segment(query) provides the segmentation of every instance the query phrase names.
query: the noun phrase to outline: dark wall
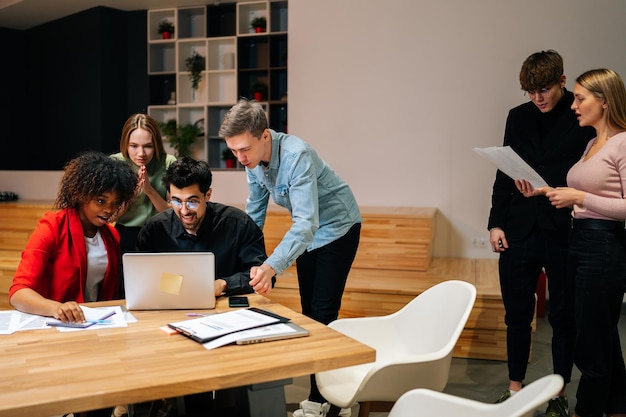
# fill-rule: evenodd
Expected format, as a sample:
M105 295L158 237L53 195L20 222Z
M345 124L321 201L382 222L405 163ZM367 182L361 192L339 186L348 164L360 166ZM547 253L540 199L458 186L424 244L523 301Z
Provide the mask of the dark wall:
M1 138L2 148L8 150L9 158L0 158L0 169L25 170L60 170L69 159L86 150L96 150L108 153L118 151L121 127L130 113L145 109L148 102L146 64L146 12L125 12L103 7L98 7L21 32L10 31L11 42L1 42L0 52L7 60L9 76L2 76L0 83L9 87L8 100L13 106L8 113L10 118L2 122L9 125L7 138ZM24 82L12 84L23 77Z
M5 166L13 168L18 165L15 160L24 156L25 150L33 147L26 138L31 136L29 130L34 128L32 123L26 128L26 113L27 95L29 79L24 71L27 54L26 45L23 32L9 29L0 28L0 56L2 56L2 63L0 67L0 169Z

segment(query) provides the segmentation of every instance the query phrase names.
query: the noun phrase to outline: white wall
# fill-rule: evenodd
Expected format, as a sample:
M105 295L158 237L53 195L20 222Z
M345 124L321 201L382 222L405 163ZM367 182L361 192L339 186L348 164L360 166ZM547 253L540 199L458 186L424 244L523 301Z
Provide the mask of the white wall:
M591 68L610 67L626 78L626 56L623 52L623 43L626 38L626 2L614 0L531 0L512 2L497 0L289 0L289 131L308 141L351 186L361 205L437 207L440 211L435 242L435 256L492 257L491 251L471 247L472 238L487 238L486 225L495 168L472 152L473 147L500 145L508 109L524 101L518 80L521 63L530 53L551 47L563 55L570 90L576 76ZM59 174L46 172L2 171L0 175L0 191L15 191L24 198L54 198ZM240 172L215 172L213 200L232 204L243 204L247 193L244 174Z

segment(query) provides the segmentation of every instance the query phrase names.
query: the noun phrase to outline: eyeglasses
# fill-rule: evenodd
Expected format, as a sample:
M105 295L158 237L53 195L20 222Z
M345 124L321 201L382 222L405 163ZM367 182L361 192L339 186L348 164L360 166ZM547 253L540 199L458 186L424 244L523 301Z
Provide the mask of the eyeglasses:
M533 90L525 91L523 95L530 99L535 99L537 95L541 95L542 97L546 99L550 97L553 89L554 84L553 86L543 88L537 91Z
M201 202L194 200L189 201L169 200L168 202L172 207L173 208L178 210L182 208L183 204L185 205L188 210L195 210L200 206Z

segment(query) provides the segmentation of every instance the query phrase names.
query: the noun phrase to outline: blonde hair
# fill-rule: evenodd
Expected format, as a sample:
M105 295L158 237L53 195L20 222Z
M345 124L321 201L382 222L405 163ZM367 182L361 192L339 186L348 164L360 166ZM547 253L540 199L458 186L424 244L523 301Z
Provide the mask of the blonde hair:
M152 139L152 143L155 149L155 156L157 160L166 155L160 128L158 122L149 115L141 113L137 113L130 116L125 123L122 130L120 145L120 151L124 157L129 160L128 149L131 133L139 128L150 132Z
M626 90L622 78L615 71L604 68L590 70L580 75L576 80L577 83L592 93L597 99L605 102L607 106L607 120L610 126L626 131Z

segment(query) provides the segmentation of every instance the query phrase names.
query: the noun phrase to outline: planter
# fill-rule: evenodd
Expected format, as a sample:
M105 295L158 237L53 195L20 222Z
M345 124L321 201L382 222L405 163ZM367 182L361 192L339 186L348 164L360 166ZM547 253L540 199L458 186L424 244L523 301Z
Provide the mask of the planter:
M261 33L265 32L265 28L261 27L255 27L255 32L257 33Z
M232 159L227 159L225 160L224 160L226 168L235 168L236 162L236 160Z
M171 36L170 32L169 32L165 31L167 32L162 32L162 39L170 39L171 37Z
M254 92L253 95L254 100L259 101L259 102L263 100L263 93L259 92Z

